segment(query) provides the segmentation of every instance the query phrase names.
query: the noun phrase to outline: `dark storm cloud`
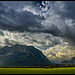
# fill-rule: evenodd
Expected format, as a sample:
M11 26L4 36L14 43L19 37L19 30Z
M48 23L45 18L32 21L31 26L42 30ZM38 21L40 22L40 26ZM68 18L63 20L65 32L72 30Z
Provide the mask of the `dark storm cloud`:
M9 8L16 9L20 8L18 9L21 9L25 6L35 6L36 7L39 2L41 4L42 1L0 1L1 4L8 7Z
M56 25L52 25L51 27L46 29L45 31L46 33L50 33L55 36L59 36L61 33L61 32Z
M57 36L61 35L61 32L56 25L52 25L49 27L45 28L42 26L39 28L35 29L33 28L29 29L29 31L34 33L38 33L42 32L43 33L47 33L51 34L55 36Z
M64 34L64 35L61 36L65 37L74 43L75 43L75 26L71 26L74 28L68 27L66 25L65 30L66 30Z
M59 28L58 27L55 27L55 25L53 27L50 27L49 32L55 36L59 36L60 37L60 36L64 38L67 38L69 40L75 43L75 35L74 32L75 32L75 1L55 1L55 3L54 4L52 3L53 5L52 5L52 11L54 11L54 15L57 15L60 16L60 20L59 20L59 23L56 23L57 24L57 26L60 26ZM71 19L72 20L72 23L73 25L69 26L70 24L67 25L65 22L67 18L67 20L70 20ZM63 21L64 23L62 24L62 23L60 23L60 21ZM63 30L60 29L60 27L63 27ZM52 32L50 32L50 29L52 30ZM48 13L48 15L50 14ZM58 25L60 23L60 25ZM57 18L58 19L58 18ZM63 27L64 26L64 27ZM54 31L53 30L54 30ZM62 32L61 32L62 31Z
M37 20L36 22L36 18L38 21L40 18L40 16L38 15L34 15L33 13L26 11L24 11L18 12L11 8L9 10L6 8L1 4L0 15L0 28L3 29L13 31L17 31L21 32L25 31L29 31L29 29L30 27L35 28L36 27L37 28L41 28L42 26Z
M65 19L71 19L72 21L72 25L70 26L65 25L65 29L64 27L65 31L66 32L62 32L65 33L61 35L65 38L66 38L74 43L75 43L75 33L74 35L75 29L75 1L60 1L62 2L59 2L63 4L63 8L61 5L60 8L60 9L55 10L55 13L59 15L60 15L62 20ZM58 7L59 7L59 6L58 5ZM61 9L61 7L62 7L62 8Z
M15 31L21 32L28 31L26 32L37 33L35 32L40 33L40 32L45 33L49 33L55 36L65 36L65 37L70 39L74 41L75 41L74 39L75 37L73 30L72 32L70 28L65 26L65 30L64 35L61 33L60 28L59 30L57 26L53 24L52 26L44 28L40 22L42 20L44 20L44 16L43 19L41 16L33 14L32 12L28 11L21 11L21 9L27 6L35 7L33 8L36 9L38 12L39 10L39 8L37 8L37 4L40 3L41 6L42 4L42 2L40 1L27 1L29 2L25 1L17 1L19 2L15 1L10 2L12 1L0 1L0 29L4 30ZM59 7L59 6L54 7L53 9L55 13L65 18L66 20L66 18L70 18L74 19L74 14L75 16L74 12L75 13L74 9L75 5L75 2L67 2L69 1L65 2L63 1L60 3L64 3L66 5L63 7L64 8L62 9L67 11L62 11L61 7L60 5L60 9L58 8L57 10L54 8ZM18 8L20 11L21 12L16 11ZM52 2L53 4L56 2Z
M38 15L34 15L33 13L26 11L17 12L15 9L19 8L16 6L14 6L18 3L11 2L7 2L9 1L5 2L5 3L7 7L6 8L3 2L2 2L0 6L1 6L0 13L1 14L0 17L0 29L12 31L16 31L21 32L26 31L34 33L38 32L37 33L41 32L46 33L50 33L56 36L57 35L60 33L59 29L54 25L51 26L51 28L44 29L44 25L43 27L40 22L37 21L43 20L42 17L41 17ZM38 2L34 2L32 3L34 7L35 4L35 7ZM20 2L22 3L19 3L20 4L19 7L23 5L21 4L24 2ZM11 3L11 7L14 7L12 8L8 8L10 5ZM27 4L27 2L24 3ZM28 3L31 4L31 2ZM40 3L41 5L41 2Z
M64 18L68 18L75 19L74 15L75 17L75 1L61 1L62 4L64 4L63 7L60 5L60 10L58 7L57 11L56 9L55 12L60 15ZM57 6L59 7L59 5ZM55 8L56 8L56 7L55 6Z

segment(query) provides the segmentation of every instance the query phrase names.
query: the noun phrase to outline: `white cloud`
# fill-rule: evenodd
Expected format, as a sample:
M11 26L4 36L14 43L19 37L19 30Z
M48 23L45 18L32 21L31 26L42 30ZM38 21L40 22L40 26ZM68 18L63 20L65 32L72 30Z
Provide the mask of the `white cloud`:
M68 42L63 42L62 44L58 44L54 46L47 49L48 50L43 50L43 54L46 56L47 56L48 59L51 60L62 62L64 60L69 60L73 57L75 57L75 49L74 51L75 48L72 46L71 45L70 47ZM72 48L73 47L73 50Z
M75 21L75 20L71 19L66 19L65 22L66 22L68 26L72 26L75 25L75 23L72 22Z
M56 37L50 34L44 33L32 33L32 34L29 32L13 32L6 30L1 30L4 34L4 36L0 35L0 37L1 41L0 41L2 46L5 45L3 46L8 45L5 40L6 39L8 39L9 43L16 44L17 43L27 45L31 45L36 47L40 46L38 47L49 46L53 46L59 43L61 43L63 39L60 37ZM12 41L13 41L13 42L12 43Z
M37 12L34 7L30 6L26 6L20 11L27 11L33 13L34 15L38 15L39 12L40 14L39 9Z

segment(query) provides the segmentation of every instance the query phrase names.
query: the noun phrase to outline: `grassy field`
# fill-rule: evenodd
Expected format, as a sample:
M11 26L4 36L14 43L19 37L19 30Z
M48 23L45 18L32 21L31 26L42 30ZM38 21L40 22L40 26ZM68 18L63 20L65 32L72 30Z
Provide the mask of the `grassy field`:
M0 68L0 74L75 74L75 67L70 67L72 68Z

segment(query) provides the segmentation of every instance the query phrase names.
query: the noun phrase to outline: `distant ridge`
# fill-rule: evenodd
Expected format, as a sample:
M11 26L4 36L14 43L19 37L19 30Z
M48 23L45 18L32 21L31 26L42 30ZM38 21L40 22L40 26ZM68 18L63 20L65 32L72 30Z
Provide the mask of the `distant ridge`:
M64 61L60 64L65 65L75 65L75 57L72 57L71 61Z

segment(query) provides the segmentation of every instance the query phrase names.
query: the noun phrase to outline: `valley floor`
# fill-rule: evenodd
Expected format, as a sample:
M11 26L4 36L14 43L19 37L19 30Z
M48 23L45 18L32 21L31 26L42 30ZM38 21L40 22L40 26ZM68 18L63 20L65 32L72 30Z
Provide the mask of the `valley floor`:
M75 67L69 67L71 68L67 67L69 68L0 68L0 74L75 74Z

